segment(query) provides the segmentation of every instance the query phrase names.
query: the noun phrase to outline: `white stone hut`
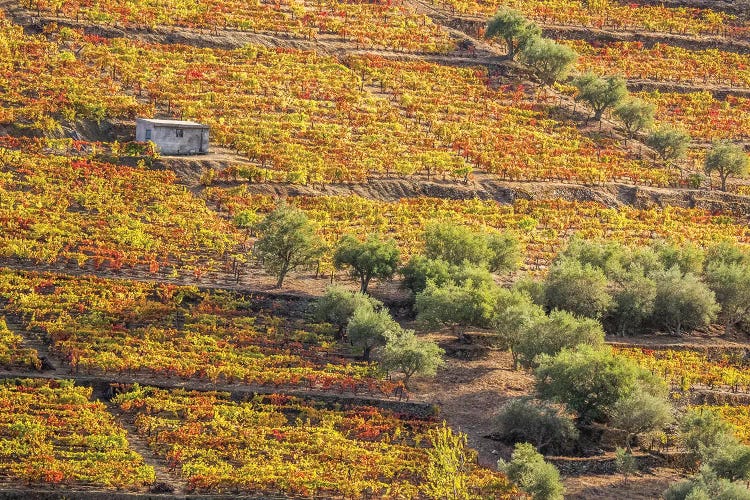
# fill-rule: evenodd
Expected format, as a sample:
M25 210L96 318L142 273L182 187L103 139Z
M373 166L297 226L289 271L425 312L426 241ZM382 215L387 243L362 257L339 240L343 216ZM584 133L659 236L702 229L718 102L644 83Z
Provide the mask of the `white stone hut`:
M184 121L137 118L136 123L136 141L141 142L153 141L162 155L188 155L205 154L209 152L209 126L190 121Z

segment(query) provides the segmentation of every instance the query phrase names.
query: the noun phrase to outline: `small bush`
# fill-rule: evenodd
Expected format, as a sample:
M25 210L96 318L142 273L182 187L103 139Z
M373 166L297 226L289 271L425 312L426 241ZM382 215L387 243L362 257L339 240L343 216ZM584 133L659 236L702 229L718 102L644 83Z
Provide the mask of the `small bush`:
M531 444L527 443L516 444L510 463L502 460L498 461L498 469L504 473L523 490L529 494L535 500L563 500L564 487L560 479L559 472L554 465L545 462L543 456L537 452Z
M580 434L574 425L573 416L565 412L563 406L528 398L520 398L511 401L503 407L496 420L497 436L502 440L509 443L529 442L534 445L539 451L558 454L570 452Z

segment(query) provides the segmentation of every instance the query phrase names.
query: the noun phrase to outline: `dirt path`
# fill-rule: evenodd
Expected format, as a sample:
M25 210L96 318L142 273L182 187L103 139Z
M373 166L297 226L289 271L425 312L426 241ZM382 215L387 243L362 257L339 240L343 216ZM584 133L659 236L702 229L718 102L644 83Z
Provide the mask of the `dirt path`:
M435 378L430 380L420 379L415 381L413 389L415 400L433 403L440 406L440 415L454 428L467 434L470 446L478 451L480 464L490 467L495 467L499 457L509 458L510 448L486 437L494 432L494 421L502 405L515 397L526 395L533 390L533 379L530 374L512 369L512 362L509 352L494 350L489 352L486 358L471 360L446 358L446 365L440 370ZM434 334L429 337L443 344L452 342L453 338L448 335Z

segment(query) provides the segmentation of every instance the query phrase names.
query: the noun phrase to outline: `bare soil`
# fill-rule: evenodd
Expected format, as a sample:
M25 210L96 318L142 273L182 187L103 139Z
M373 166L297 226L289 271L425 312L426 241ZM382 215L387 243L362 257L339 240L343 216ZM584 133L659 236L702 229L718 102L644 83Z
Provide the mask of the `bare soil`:
M647 472L640 473L626 481L620 474L595 474L566 477L564 483L566 490L565 499L591 500L609 499L616 500L640 500L661 498L663 492L670 484L684 479L684 475L677 472L673 469L663 467L651 469Z
M502 405L513 398L528 395L533 389L533 377L525 371L513 370L511 356L507 351L491 350L485 358L473 360L446 358L446 365L440 370L434 379L421 379L415 380L411 389L415 395L411 399L433 403L440 407L440 414L454 428L467 434L470 446L479 451L479 464L490 467L495 467L499 458L509 458L511 449L505 445L487 437L494 432L494 421ZM427 335L442 345L455 343L455 337L447 333Z

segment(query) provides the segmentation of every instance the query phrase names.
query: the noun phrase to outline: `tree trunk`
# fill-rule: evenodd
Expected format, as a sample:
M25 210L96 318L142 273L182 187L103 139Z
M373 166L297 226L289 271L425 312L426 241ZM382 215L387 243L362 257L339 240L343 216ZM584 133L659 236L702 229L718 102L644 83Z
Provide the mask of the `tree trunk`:
M276 288L281 288L283 284L284 279L288 271L285 266L280 272L278 278L276 285Z
M371 277L370 276L364 277L364 275L361 279L361 287L360 289L361 293L366 294L368 289L369 283L371 279Z
M362 357L363 361L370 361L370 359L371 351L373 347L371 346L367 346L363 348L363 353Z

